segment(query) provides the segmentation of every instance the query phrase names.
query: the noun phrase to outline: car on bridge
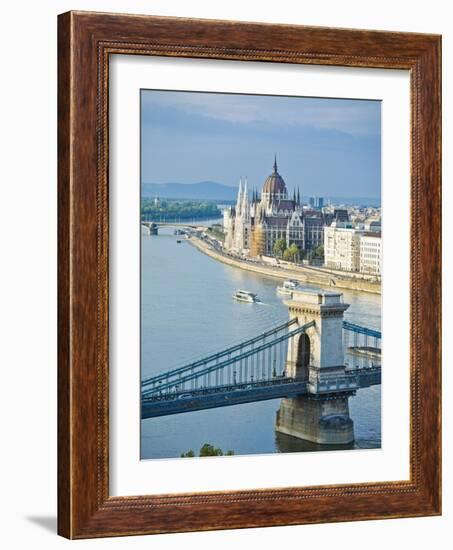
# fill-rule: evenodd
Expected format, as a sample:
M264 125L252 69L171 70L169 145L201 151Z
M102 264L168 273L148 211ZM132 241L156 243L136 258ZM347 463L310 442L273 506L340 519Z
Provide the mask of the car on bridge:
M180 395L176 398L179 399L184 399L193 397L193 394L191 393L185 393Z

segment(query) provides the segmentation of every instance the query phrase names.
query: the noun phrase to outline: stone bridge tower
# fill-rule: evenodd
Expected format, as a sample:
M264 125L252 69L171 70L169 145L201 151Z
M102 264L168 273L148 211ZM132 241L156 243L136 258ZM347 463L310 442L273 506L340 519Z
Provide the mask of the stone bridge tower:
M343 303L342 293L311 289L294 291L291 299L285 302L289 309L290 319L297 318L299 327L313 320L315 325L289 343L286 367L287 376L307 381L309 394L282 400L276 419L276 430L298 438L321 444L348 444L354 440L353 423L349 414L349 396L354 394L338 383L345 373L342 323L344 311L350 306ZM337 385L333 391L330 382L334 380Z

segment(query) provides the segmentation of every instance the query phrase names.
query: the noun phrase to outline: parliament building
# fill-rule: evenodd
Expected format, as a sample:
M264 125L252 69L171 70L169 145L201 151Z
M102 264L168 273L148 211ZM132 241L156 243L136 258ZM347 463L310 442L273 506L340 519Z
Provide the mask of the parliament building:
M297 245L300 251L309 251L323 244L324 232L324 222L321 213L303 209L301 204L299 191L294 191L293 197L289 198L285 182L278 170L275 157L273 171L266 179L263 185L261 195L254 190L250 199L247 187L247 180L240 179L237 201L236 205L224 211L225 250L237 254L250 257L273 256L275 242L279 239L284 239L288 247L293 244Z

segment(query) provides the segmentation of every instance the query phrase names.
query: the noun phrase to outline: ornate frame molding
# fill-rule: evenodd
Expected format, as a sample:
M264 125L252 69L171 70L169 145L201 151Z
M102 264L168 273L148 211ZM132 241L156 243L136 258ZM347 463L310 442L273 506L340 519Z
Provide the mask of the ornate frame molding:
M59 103L58 107L59 267L59 346L58 395L59 401L58 532L67 538L77 538L341 521L441 514L441 372L440 368L441 240L441 87L440 78L441 39L433 35L340 29L81 12L69 12L59 16ZM411 80L411 423L410 481L152 496L110 497L108 478L108 148L108 88L110 55L152 55L362 67L410 70ZM422 321L430 326L431 341L421 338Z

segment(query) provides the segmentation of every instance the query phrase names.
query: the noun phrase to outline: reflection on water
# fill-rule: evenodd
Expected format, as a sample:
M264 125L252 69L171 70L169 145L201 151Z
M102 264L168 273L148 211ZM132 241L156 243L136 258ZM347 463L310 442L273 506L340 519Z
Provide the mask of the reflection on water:
M288 319L288 312L275 288L281 281L222 264L203 254L185 240L178 244L171 228L159 229L159 236L142 235L142 273L141 358L142 378L183 364L251 337ZM232 449L237 454L248 454L314 450L326 449L274 432L275 415L280 401L275 400L142 420L141 458L162 458L177 457L190 449L197 451L206 441L225 450ZM350 401L350 412L354 421L356 441L354 445L361 448L379 447L381 439L380 404L380 385L359 391ZM344 290L344 301L351 304L345 315L345 319L380 330L381 312L380 296ZM240 303L232 299L233 292L239 288L257 292L263 304Z
M275 444L278 451L282 453L291 452L302 452L326 450L326 446L297 438L275 431ZM339 445L328 445L328 450L346 450L355 448L354 442L349 444Z

